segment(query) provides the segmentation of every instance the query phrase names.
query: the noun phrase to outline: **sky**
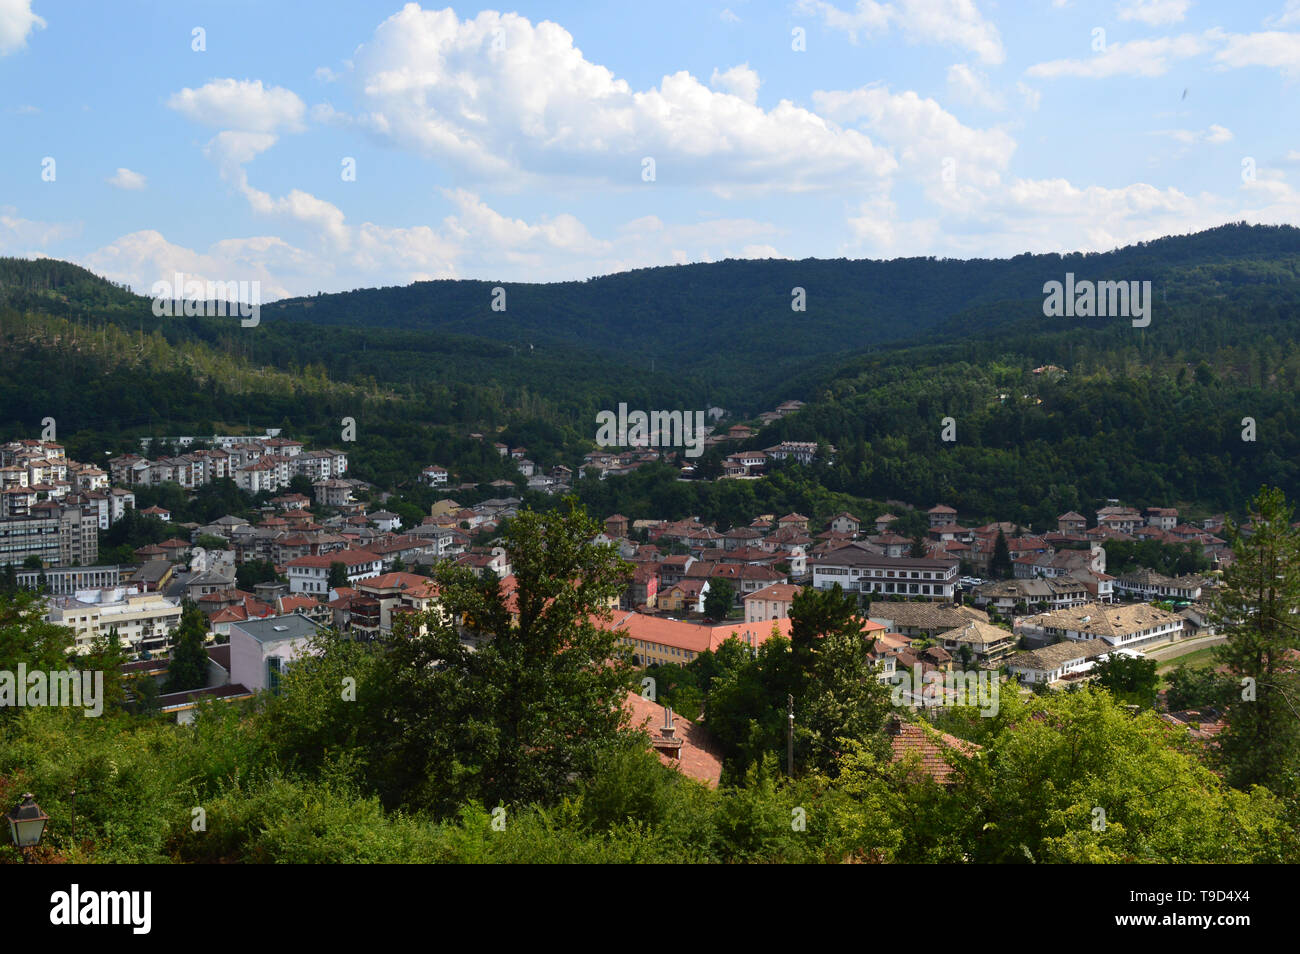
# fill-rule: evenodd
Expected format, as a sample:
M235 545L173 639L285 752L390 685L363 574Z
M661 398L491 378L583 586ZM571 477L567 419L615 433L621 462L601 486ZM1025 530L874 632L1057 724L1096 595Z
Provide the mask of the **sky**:
M143 293L178 272L198 280L260 282L261 300L443 278L522 282L572 280L643 267L738 258L1006 257L1026 252L1098 251L1236 221L1300 224L1300 0L1225 3L1218 0L848 0L526 3L503 9L371 2L0 0L0 255L66 258Z

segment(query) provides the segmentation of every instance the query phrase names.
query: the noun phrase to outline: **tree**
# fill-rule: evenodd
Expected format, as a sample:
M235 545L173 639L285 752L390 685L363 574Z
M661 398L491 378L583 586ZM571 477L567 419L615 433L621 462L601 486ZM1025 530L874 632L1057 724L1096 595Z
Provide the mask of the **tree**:
M1167 677L1166 705L1171 712L1208 706L1221 707L1226 705L1237 696L1237 683L1231 677L1227 677L1210 668L1192 668L1180 663Z
M862 618L857 615L855 598L836 585L827 591L807 588L795 596L791 606L791 648L796 670L796 757L798 768L836 774L844 739L879 748L884 739L880 732L889 708L890 692L879 680L869 656L874 639L864 636Z
M269 560L255 560L242 563L236 567L236 584L239 589L250 591L259 583L276 581L277 576L274 564Z
M334 561L330 564L327 584L330 589L334 589L349 586L349 581L347 565L340 561Z
M1227 728L1217 739L1227 778L1234 786L1267 785L1279 791L1295 789L1295 774L1300 767L1300 683L1291 654L1300 648L1300 628L1295 621L1300 610L1300 534L1292 528L1292 510L1279 488L1264 488L1251 503L1251 533L1247 539L1230 524L1235 560L1225 573L1221 585L1212 602L1212 616L1227 636L1226 642L1215 648L1214 656L1239 680L1240 693L1227 712Z
M1148 708L1154 708L1159 684L1156 660L1112 654L1096 663L1093 671L1099 684L1108 691L1119 701Z
M66 668L72 641L72 631L66 627L44 621L45 600L31 591L19 589L7 594L0 594L0 671L15 673L21 663L29 670L55 671ZM14 707L0 706L0 718L19 711Z
M726 619L734 606L735 592L732 584L728 579L714 577L709 579L709 587L704 600L704 612L706 617L719 621Z
M150 715L157 711L160 692L158 683L151 675L143 674L133 678L130 685L133 692L134 700L132 706L133 711L138 715Z
M103 705L105 709L120 708L124 705L125 695L121 666L129 660L129 656L122 645L117 627L113 625L107 635L99 636L94 640L90 651L81 661L82 669L103 673Z
M1002 692L998 712L988 719L971 710L963 736L981 745L981 750L936 744L939 755L953 767L947 788L934 783L916 762L890 765L887 756L848 752L838 784L850 798L831 807L838 816L828 827L858 833L859 847L883 854L881 860L902 862L1055 863L1215 862L1281 860L1296 854L1296 835L1282 801L1261 787L1247 793L1228 788L1213 772L1171 742L1169 728L1151 711L1132 716L1106 692L1086 685L1077 691L1022 698L1018 692Z
M182 612L180 623L174 635L165 692L170 693L204 688L207 684L207 671L208 655L206 649L207 619L199 608L193 603L187 603Z
M1008 545L1003 532L1000 528L995 542L994 552L989 563L990 575L997 579L1008 579L1013 576L1014 570Z
M388 799L450 813L470 797L489 805L553 801L597 769L603 753L620 743L623 703L631 681L621 636L609 626L608 603L623 591L630 568L611 545L590 543L602 528L570 497L561 509L543 513L524 509L512 523L505 542L517 584L509 608L497 579L479 579L463 567L444 565L437 576L441 592L438 608L400 622L383 661L382 728L373 744L375 769Z

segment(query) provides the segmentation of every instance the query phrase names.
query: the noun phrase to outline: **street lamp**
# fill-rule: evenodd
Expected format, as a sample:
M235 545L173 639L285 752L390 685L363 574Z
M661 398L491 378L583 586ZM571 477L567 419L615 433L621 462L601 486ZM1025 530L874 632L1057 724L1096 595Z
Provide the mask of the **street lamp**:
M27 793L22 796L22 802L18 807L6 815L13 844L20 849L32 848L39 843L49 816L44 813L35 801L32 793Z

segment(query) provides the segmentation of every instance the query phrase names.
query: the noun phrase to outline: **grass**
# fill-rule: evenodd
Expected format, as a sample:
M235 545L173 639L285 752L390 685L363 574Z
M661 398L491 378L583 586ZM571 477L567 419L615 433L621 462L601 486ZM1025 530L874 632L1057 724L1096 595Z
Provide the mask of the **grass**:
M1185 665L1189 668L1196 669L1212 668L1216 663L1213 656L1214 646L1209 646L1194 651L1190 653L1172 658L1162 663L1158 671L1162 673L1170 672L1180 665Z

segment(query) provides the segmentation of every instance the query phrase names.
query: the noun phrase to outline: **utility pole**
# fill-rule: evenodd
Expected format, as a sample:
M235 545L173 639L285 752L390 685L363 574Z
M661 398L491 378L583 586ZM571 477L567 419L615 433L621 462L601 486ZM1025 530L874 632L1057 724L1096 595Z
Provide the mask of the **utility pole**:
M792 693L787 695L788 704L787 750L787 775L793 778L794 752L793 742L794 720L794 701Z

